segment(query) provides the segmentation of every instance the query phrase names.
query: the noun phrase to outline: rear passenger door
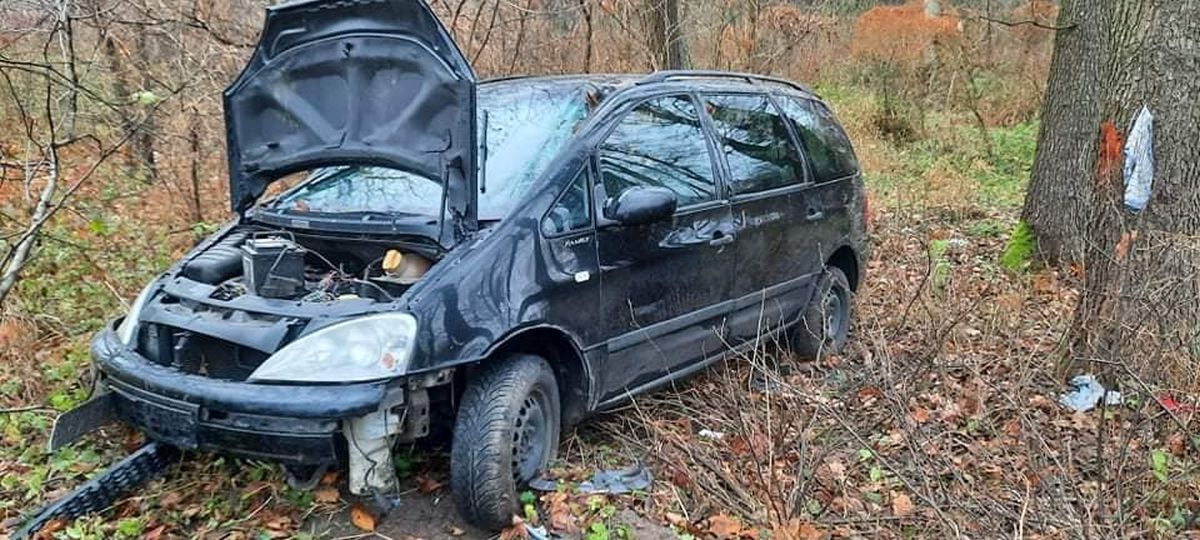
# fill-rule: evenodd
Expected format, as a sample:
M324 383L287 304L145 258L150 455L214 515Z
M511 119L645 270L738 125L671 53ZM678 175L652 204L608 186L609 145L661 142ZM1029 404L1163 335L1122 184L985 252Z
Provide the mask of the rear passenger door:
M809 230L814 206L806 189L809 185L807 166L781 111L766 95L747 94L711 95L701 96L711 121L715 141L725 167L735 221L739 229L731 297L734 301L733 312L729 320L731 339L736 343L752 340L766 331L793 320L808 299L810 277L820 269L819 238Z
M662 187L673 191L679 201L675 216L664 222L641 226L599 222L597 228L598 249L601 274L601 305L595 321L605 326L607 363L597 374L603 388L603 400L614 399L666 378L724 349L723 324L731 303L726 302L732 284L735 229L730 208L718 179L718 170L702 125L702 115L695 99L687 94L646 99L624 115L597 146L597 216L602 215L603 201L633 187Z

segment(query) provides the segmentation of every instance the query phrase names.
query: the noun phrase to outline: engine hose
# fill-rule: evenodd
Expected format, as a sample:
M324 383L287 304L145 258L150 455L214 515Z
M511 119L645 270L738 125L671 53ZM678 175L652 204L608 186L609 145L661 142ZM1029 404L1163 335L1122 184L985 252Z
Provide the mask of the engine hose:
M164 473L169 466L179 458L180 451L172 446L151 442L120 461L98 476L85 483L69 494L44 507L26 521L24 527L13 536L12 540L27 540L32 538L44 527L55 520L68 522L85 515L107 509L120 497Z

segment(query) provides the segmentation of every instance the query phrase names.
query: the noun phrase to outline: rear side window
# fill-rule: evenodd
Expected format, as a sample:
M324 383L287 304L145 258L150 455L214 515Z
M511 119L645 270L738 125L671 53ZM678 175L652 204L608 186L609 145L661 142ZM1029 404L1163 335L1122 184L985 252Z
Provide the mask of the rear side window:
M672 96L649 100L631 111L600 146L600 169L606 194L614 198L626 189L637 186L668 188L677 195L680 207L716 199L716 189L712 164L696 107L691 99L685 96Z
M787 97L779 100L794 126L808 155L816 182L828 182L856 174L859 170L859 165L848 137L825 105L814 101Z
M732 95L728 96L708 96L704 98L708 111L714 122L718 145L722 148L729 166L731 177L731 187L735 195L760 192L801 182L805 176L803 162L788 133L785 119L772 103L764 96Z

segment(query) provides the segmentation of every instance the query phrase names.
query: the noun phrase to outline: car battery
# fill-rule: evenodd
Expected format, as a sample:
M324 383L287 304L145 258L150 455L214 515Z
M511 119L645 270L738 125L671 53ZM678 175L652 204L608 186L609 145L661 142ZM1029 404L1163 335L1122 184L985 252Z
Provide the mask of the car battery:
M303 293L305 270L304 260L305 250L289 239L277 237L255 237L247 240L242 246L244 281L248 293L262 297L288 299L296 297Z

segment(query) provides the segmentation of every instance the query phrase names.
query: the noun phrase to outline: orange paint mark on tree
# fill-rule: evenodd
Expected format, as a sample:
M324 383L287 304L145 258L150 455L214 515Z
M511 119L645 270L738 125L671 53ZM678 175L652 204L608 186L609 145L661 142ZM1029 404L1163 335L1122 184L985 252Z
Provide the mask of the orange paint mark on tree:
M1098 163L1098 181L1103 181L1111 176L1122 162L1124 141L1122 136L1112 121L1108 120L1101 125L1100 132L1100 141L1101 145Z

